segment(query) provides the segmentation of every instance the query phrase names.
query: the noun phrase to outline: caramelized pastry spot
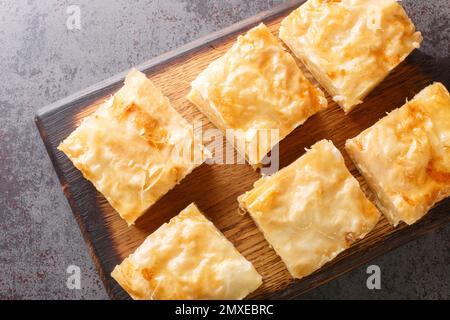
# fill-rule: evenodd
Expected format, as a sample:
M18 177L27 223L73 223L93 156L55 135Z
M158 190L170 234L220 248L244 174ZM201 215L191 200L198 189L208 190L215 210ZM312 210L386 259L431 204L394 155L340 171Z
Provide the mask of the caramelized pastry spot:
M344 69L338 69L340 70L335 70L327 72L328 76L332 79L337 79L335 78L341 77L346 75L346 70Z
M364 151L364 148L362 142L359 140L354 140L354 142L353 140L354 144L359 151Z
M321 0L322 3L339 3L342 1L340 0Z
M320 93L319 93L317 88L310 83L307 84L308 88L308 92L309 98L311 105L311 110L318 111L322 110L323 108L323 103L320 98ZM304 116L308 116L306 115L307 111L306 110L302 110L302 115ZM324 98L323 95L322 98Z
M139 106L134 103L131 103L122 108L119 108L120 100L114 98L114 103L117 116L121 121L132 116L137 128L140 128L138 134L144 138L147 142L155 148L161 149L166 142L167 133L163 126L159 123L158 119L154 117L148 113L143 111Z
M349 246L351 244L355 241L355 237L354 233L350 232L347 232L345 236L345 240Z
M154 276L151 270L152 269L147 268L143 268L141 271L142 275L144 278L146 280L151 283L153 283L154 279Z
M411 206L417 205L416 204L416 202L409 197L409 196L404 193L402 193L402 197L405 202L406 202Z
M436 169L433 163L433 161L430 161L427 166L426 171L428 175L429 176L434 180L440 183L446 184L450 184L450 172L446 172Z

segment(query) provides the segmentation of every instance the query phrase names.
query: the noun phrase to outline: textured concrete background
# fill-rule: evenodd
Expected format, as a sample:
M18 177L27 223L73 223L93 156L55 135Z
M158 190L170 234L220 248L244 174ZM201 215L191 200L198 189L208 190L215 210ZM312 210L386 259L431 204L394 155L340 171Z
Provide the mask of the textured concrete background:
M39 108L169 50L278 4L283 1L208 0L105 1L79 0L72 2L57 0L36 1L30 0L8 1L0 0L0 254L0 298L65 299L107 299L106 294L96 273L77 225L62 192L51 164L33 122L34 113ZM366 298L370 299L399 298L450 298L450 226L394 251L374 261L382 269L382 290L370 291L366 288L366 265L308 294L304 298ZM450 35L449 24L450 10L448 0L421 1L405 0L403 4L425 37L422 50L436 57L449 57ZM70 290L66 288L66 268L71 264L79 265L82 271L82 290ZM75 3L81 7L81 30L66 29L67 7Z

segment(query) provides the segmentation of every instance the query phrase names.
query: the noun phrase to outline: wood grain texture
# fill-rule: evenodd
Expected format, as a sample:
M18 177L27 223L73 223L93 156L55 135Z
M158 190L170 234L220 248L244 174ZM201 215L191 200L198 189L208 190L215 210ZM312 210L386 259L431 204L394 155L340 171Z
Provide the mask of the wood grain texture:
M293 298L334 278L376 257L450 222L450 202L446 201L435 207L431 213L411 227L403 225L393 229L383 217L372 232L315 273L301 280L294 281L279 258L264 239L249 216L238 213L237 197L252 188L253 183L261 176L247 164L223 165L203 165L199 167L152 207L134 226L128 227L108 203L56 147L65 138L78 126L81 120L95 110L100 103L120 88L126 73L122 73L41 110L36 117L37 125L62 185L104 284L112 299L125 299L129 297L110 276L112 269L139 246L146 237L192 202L196 202L199 207L263 276L264 284L249 298ZM344 150L345 141L372 125L387 112L400 106L427 85L435 81L441 81L449 88L450 82L448 72L450 63L448 58L436 61L417 50L368 96L363 103L347 116L328 96L329 108L312 117L280 143L280 168L288 165L304 153L305 148L324 138L331 139L343 154L348 168L359 181L369 198L374 198ZM281 19L303 1L295 1L263 13L154 59L137 67L147 74L171 101L173 106L189 121L202 120L205 128L213 128L212 124L185 98L190 88L190 82L211 62L220 56L232 45L238 33L242 33L263 20L276 35ZM299 63L307 76L312 79L310 73Z

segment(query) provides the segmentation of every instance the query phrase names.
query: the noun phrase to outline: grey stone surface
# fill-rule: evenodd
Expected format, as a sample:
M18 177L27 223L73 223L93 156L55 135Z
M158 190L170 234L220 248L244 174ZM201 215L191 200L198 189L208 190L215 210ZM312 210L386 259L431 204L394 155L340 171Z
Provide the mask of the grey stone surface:
M169 50L283 2L266 0L254 1L233 0L229 1L213 0L99 1L79 0L75 2L58 0L37 1L11 1L0 0L0 261L0 299L108 299L106 295L69 207L64 197L51 164L33 122L34 114L39 108ZM366 288L366 265L342 277L307 294L304 298L356 298L373 299L396 298L450 298L450 226L380 257L371 263L380 265L382 273L382 290L370 291ZM423 1L419 0L404 0L404 5L425 37L423 51L436 57L448 57L450 49L449 10L448 0ZM66 269L70 264L78 265L82 271L82 290L68 290ZM67 7L75 3L81 7L81 30L66 29Z

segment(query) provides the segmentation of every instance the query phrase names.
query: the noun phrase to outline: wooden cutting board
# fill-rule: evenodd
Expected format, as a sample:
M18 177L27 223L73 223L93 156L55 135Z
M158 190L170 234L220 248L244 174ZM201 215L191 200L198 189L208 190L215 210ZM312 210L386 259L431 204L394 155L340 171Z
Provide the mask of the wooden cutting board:
M72 209L106 288L111 298L122 299L129 297L110 276L112 269L139 246L147 236L193 201L199 207L263 276L264 284L249 298L293 298L363 264L376 257L450 222L450 201L445 201L434 208L430 214L411 227L403 225L393 229L383 217L369 235L313 274L301 280L293 280L280 259L269 246L249 216L239 214L236 198L251 188L260 175L247 164L223 165L202 165L159 201L132 227L128 227L107 202L56 147L79 125L81 120L95 110L99 104L121 87L126 71L112 78L99 83L79 93L57 102L39 111L36 117L36 123ZM331 139L344 155L347 166L360 183L369 198L373 197L343 148L345 141L373 124L387 112L400 106L423 88L434 81L441 81L449 88L449 58L437 61L417 50L373 91L357 109L347 116L328 96L329 108L311 118L280 143L280 168L288 165L304 153L304 149L322 138ZM212 124L191 104L184 98L190 87L190 82L211 62L222 55L233 43L237 36L263 20L276 35L280 21L303 1L294 1L265 12L149 61L137 68L148 75L171 101L174 107L189 121L202 119L205 128L213 128ZM312 79L311 75L301 66L308 77Z

